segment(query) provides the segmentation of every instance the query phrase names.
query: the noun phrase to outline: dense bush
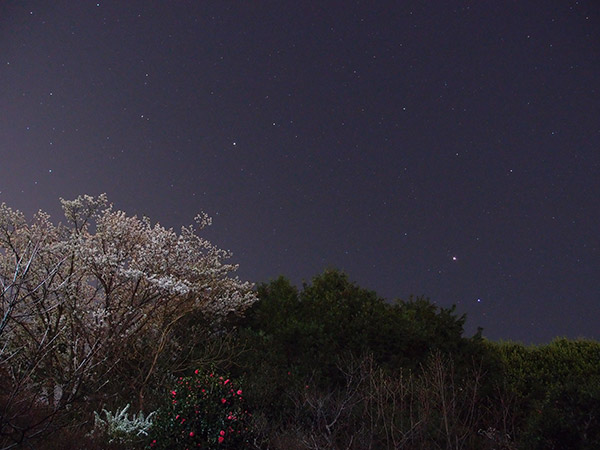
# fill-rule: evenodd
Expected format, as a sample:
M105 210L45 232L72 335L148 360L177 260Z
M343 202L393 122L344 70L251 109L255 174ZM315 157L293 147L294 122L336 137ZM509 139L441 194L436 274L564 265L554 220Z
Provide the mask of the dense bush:
M480 337L468 338L463 337L464 316L457 316L454 308L441 308L425 298L411 298L407 301L386 302L371 291L362 288L351 282L345 274L335 270L327 270L299 290L283 277L266 284L259 285L257 291L259 300L247 311L244 318L238 322L240 341L246 344L246 350L237 361L241 365L235 369L245 376L249 390L248 399L274 428L288 429L300 420L290 412L298 409L298 404L307 392L329 398L342 395L347 388L347 373L339 367L344 365L344 361L369 359L375 367L393 378L400 374L420 373L434 351L453 359L453 376L457 379L470 376L475 362L478 370L483 371L483 349ZM478 389L485 391L482 379Z
M246 408L241 387L228 378L211 372L204 372L197 370L193 376L179 378L170 392L167 405L158 411L150 432L150 447L154 449L182 449L186 448L221 449L236 449L249 448L252 438L250 414Z
M335 361L335 356L349 352L356 356L364 354L372 354L378 364L392 369L407 368L416 369L425 360L432 349L450 353L458 353L469 341L462 336L465 316L456 317L455 308L443 308L422 297L388 303L371 291L361 288L350 282L345 274L334 270L329 270L312 280L312 284L305 284L301 293L286 279L282 277L268 284L259 285L257 292L259 300L248 310L241 326L247 333L244 338L253 339L253 345L258 345L283 364L307 375L318 371L325 377Z
M578 448L585 449L600 448L600 343L586 340L578 340L556 339L548 345L527 347L516 343L489 344L499 356L502 362L504 389L505 394L513 399L511 414L515 423L514 432L524 448L540 449L551 448Z

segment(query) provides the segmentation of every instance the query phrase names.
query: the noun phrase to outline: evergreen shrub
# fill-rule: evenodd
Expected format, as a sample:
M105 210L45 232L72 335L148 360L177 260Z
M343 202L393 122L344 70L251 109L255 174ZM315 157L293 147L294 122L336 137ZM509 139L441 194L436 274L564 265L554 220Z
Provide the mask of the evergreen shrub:
M168 403L156 413L150 433L150 448L155 449L238 449L249 448L252 437L251 424L251 415L246 408L242 390L235 382L224 376L220 376L210 371L207 372L196 370L193 376L178 378L174 387L170 390Z

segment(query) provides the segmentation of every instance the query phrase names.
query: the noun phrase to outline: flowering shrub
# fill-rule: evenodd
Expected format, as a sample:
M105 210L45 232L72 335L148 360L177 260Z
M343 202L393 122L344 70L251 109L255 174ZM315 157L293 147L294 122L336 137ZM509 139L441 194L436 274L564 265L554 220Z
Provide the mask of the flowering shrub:
M244 406L243 390L228 378L211 373L197 370L192 377L180 377L169 393L169 404L157 412L150 434L150 448L155 449L233 449L248 448L251 437L250 422L251 415Z

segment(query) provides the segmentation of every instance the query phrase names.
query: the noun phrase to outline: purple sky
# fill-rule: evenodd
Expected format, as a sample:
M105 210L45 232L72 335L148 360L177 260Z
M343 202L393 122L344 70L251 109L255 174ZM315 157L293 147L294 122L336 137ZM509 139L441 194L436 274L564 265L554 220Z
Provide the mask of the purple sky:
M0 7L0 201L30 214L41 208L60 220L59 199L106 192L116 208L174 227L189 224L201 209L213 217L213 225L206 235L218 246L232 250L242 278L261 283L282 274L300 284L332 266L346 271L351 279L389 299L424 294L442 306L454 305L468 316L468 334L480 325L488 338L546 342L556 336L600 338L600 3L593 1L500 2L448 1L431 2L303 1L21 1L5 0Z

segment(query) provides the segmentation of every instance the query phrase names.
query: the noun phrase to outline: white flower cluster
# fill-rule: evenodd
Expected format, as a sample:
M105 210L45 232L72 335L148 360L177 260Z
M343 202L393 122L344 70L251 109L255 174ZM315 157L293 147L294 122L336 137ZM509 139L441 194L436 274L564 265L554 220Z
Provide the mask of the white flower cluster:
M152 225L148 218L128 217L124 212L111 210L104 195L95 199L87 195L68 202L63 200L65 215L72 224L70 240L73 253L83 270L93 277L98 289L95 295L107 309L117 310L126 304L142 308L147 306L153 309L160 305L172 310L178 304L192 304L216 315L243 310L255 300L251 285L229 275L238 267L224 262L231 254L215 247L208 241L198 236L193 226L183 227L179 234L158 224ZM200 228L210 225L210 218L203 213L195 218ZM91 221L96 233L89 232Z

